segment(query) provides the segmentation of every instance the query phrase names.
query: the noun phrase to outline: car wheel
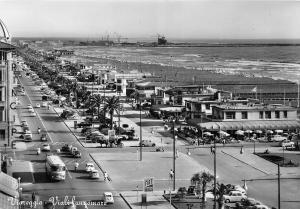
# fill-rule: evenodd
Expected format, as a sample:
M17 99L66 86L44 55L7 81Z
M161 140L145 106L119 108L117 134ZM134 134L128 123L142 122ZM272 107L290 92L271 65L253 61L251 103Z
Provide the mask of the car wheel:
M230 203L230 201L231 200L227 199L226 198L225 203Z
M155 147L155 144L152 144L152 147Z
M242 197L241 202L244 202L246 200L243 198Z

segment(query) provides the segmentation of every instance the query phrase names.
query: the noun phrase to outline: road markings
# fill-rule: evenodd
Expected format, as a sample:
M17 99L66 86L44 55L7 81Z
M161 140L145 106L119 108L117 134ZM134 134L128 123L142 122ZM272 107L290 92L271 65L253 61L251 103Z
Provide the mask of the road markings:
M48 133L48 132L44 123L39 114L39 113L36 112L38 111L35 111L37 116L39 119L45 131ZM26 95L30 102L33 108L33 104L34 105L32 100L31 99L28 95L27 93ZM50 134L46 134L48 135L51 142L53 142L52 138L51 138ZM27 90L25 89L24 89L25 91ZM24 84L23 85L24 87Z
M72 179L72 177L68 169L67 168L66 166L66 171L70 179Z

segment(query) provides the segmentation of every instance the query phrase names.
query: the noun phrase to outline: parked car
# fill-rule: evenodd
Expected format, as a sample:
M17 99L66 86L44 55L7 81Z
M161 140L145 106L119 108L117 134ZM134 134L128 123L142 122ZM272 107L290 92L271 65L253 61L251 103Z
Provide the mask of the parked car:
M75 158L81 158L81 153L77 150L73 152L72 151L72 156Z
M31 104L28 104L27 107L28 109L32 109L33 108Z
M34 113L34 109L33 108L29 108L28 111L30 113Z
M110 192L104 192L103 196L103 200L105 204L113 204L114 203L114 199L112 193Z
M254 209L271 209L267 206L265 205L256 205L255 204Z
M35 117L36 116L36 112L30 112L29 116Z
M81 122L77 124L78 128L88 127L92 126L92 123L84 121L85 122Z
M49 144L43 144L42 147L42 151L50 151L51 149Z
M46 102L42 102L42 107L47 107L48 105L48 103Z
M30 134L25 134L23 138L24 138L24 141L28 142L32 141L32 135Z
M63 147L61 149L61 151L66 152L71 152L72 146L73 145L67 144L63 145Z
M271 139L270 141L280 142L288 139L286 138L288 137L286 137L279 135L274 135Z
M240 185L231 185L231 186L230 190L233 191L238 191L244 194L245 195L247 195L247 193L245 189Z
M230 192L229 193L229 194L222 196L224 197L224 201L227 203L232 202L241 202L245 200L246 200L247 196L242 193L243 192L237 191L232 191Z
M25 130L24 133L19 137L23 138L26 136L24 135L29 135L32 139L32 134L30 130L28 129L29 130Z
M23 120L22 122L21 120L21 126L28 126L28 125L27 121Z
M152 147L156 146L156 144L150 140L142 140L142 146L148 147Z
M26 133L24 132L29 131L29 127L27 126L23 126L23 133Z
M253 198L247 198L243 203L242 201L242 205L249 206L261 205L263 204L259 201Z
M99 171L95 169L93 171L92 169L89 173L89 177L92 179L99 179L100 178Z
M25 96L25 92L23 91L19 91L19 94L17 95L21 96Z
M294 148L295 147L295 143L292 141L288 140L284 140L284 141L279 142L279 145L284 148Z
M63 110L63 111L60 116L61 117L65 119L74 119L78 118L78 116L75 111L67 110Z
M41 141L47 141L47 135L44 133L43 133L40 138Z
M92 163L86 163L85 171L88 172L89 172L95 169L94 164Z
M41 107L40 103L36 103L36 108L40 108Z

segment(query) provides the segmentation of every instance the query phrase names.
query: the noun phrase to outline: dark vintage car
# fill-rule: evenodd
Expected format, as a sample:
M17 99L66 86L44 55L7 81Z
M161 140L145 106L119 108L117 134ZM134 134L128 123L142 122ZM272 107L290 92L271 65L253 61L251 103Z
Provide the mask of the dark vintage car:
M72 145L66 144L64 145L63 146L61 149L62 152L71 152L72 148Z
M43 141L47 141L47 135L45 133L41 135L40 140Z
M72 152L72 156L75 158L81 158L81 153L77 150Z
M92 126L92 123L85 121L83 122L81 122L77 124L78 129L79 128L90 127Z

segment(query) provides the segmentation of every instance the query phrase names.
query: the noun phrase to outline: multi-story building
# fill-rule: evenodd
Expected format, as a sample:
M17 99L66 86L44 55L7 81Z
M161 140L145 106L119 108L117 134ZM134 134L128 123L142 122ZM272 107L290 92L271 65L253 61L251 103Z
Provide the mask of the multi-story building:
M297 119L297 109L293 107L289 106L281 105L273 105L255 104L249 103L245 105L243 104L226 104L214 105L212 108L212 118L210 122L198 123L200 128L208 130L226 130L230 131L241 130L274 130L278 129L287 130L299 129L300 125Z
M8 145L11 143L12 123L12 116L11 111L12 101L11 96L12 98L12 84L13 80L12 65L12 51L16 48L10 44L11 38L3 22L0 19L0 27L3 31L3 35L0 34L0 146Z

